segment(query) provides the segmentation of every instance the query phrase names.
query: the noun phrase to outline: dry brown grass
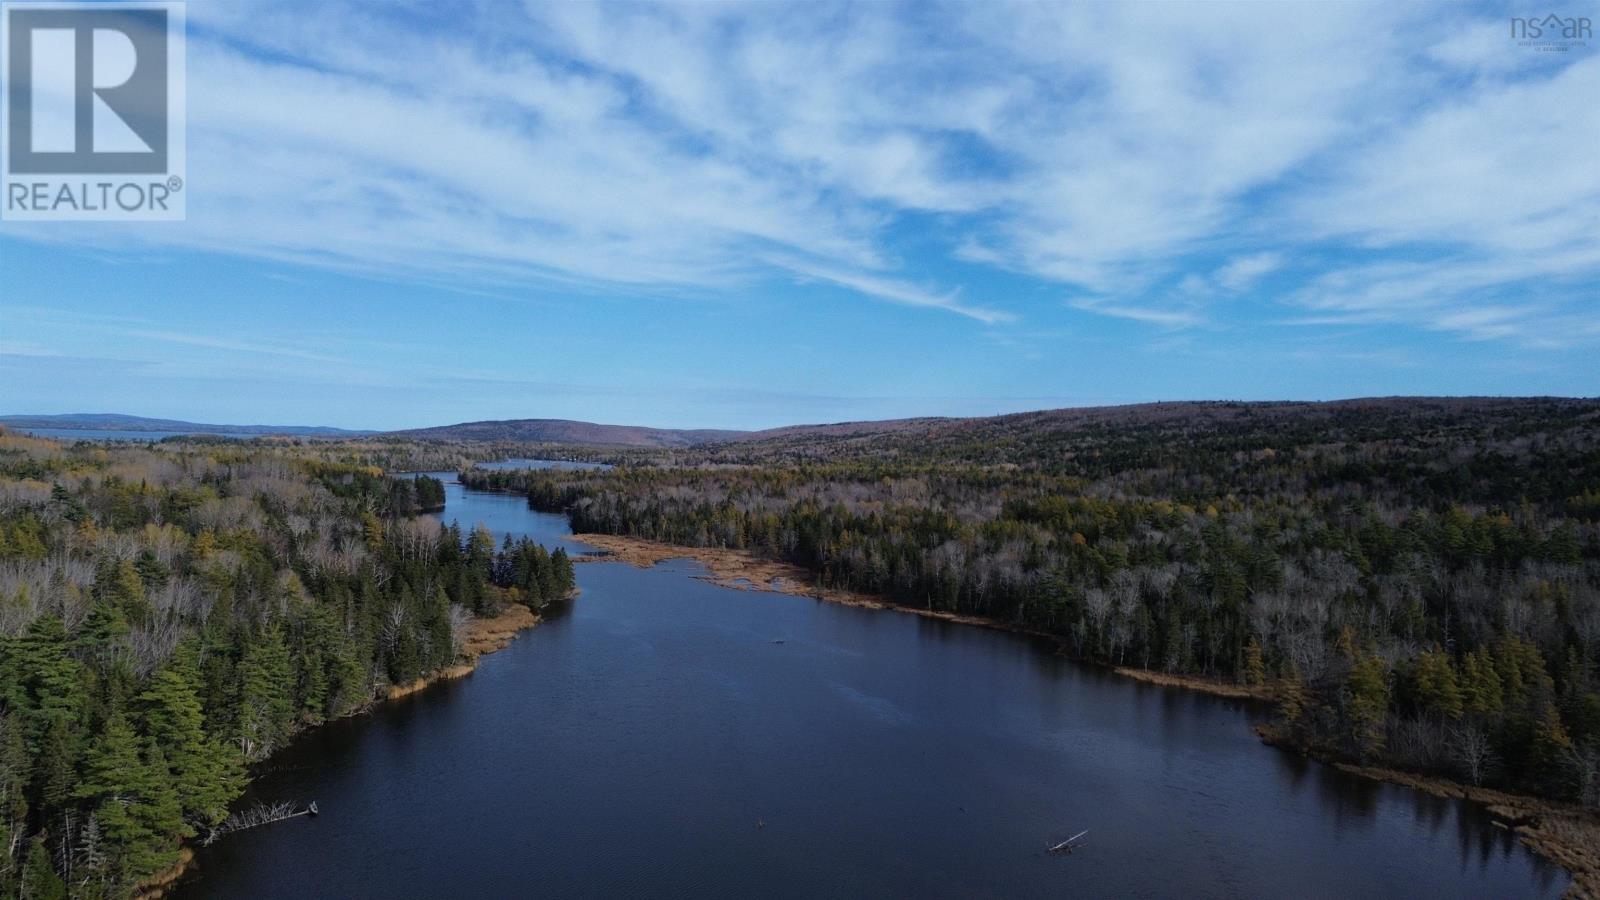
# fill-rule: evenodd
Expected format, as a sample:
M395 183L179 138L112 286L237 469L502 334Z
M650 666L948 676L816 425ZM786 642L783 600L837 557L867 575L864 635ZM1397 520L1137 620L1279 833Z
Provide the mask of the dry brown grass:
M1424 775L1376 766L1363 766L1335 760L1323 760L1340 770L1354 775L1395 784L1441 797L1465 800L1483 805L1536 854L1559 865L1571 873L1573 879L1564 895L1572 900L1600 900L1600 814L1573 804L1460 783L1446 778ZM1265 743L1291 751L1305 752L1277 729L1268 725L1258 725L1255 730Z
M169 868L157 873L136 886L132 893L133 900L154 900L164 894L181 878L193 861L194 853L189 847L180 847L177 861Z
M757 557L748 551L720 548L690 548L623 536L600 534L578 534L574 538L610 554L605 556L575 556L575 562L621 562L645 568L670 559L691 559L701 564L708 572L702 579L729 589L782 593L864 608L897 611L930 618L1056 639L1055 635L994 619L895 604L874 595L817 586L814 574L794 564Z
M1571 871L1574 879L1565 896L1578 900L1600 900L1600 816L1576 806L1387 769L1332 762L1338 768L1352 774L1387 781L1445 797L1454 797L1481 803L1506 822L1533 851ZM610 555L573 558L583 562L621 562L645 568L669 559L693 559L707 569L706 580L727 588L786 593L866 608L895 610L937 619L1059 639L1055 636L992 619L896 605L871 595L815 587L815 576L798 566L757 557L745 551L716 548L688 548L617 535L583 534L574 537ZM1275 685L1244 685L1195 676L1182 676L1118 666L1114 672L1147 683L1198 691L1225 697L1269 701L1277 698ZM1264 726L1257 729L1266 742L1298 751Z
M389 688L386 697L392 700L415 693L438 681L462 677L474 671L481 656L498 651L508 645L518 633L539 624L540 617L521 603L510 603L499 616L475 619L468 624L461 655L461 662L404 685L394 685Z
M1114 671L1118 674L1147 683L1196 691L1222 697L1270 701L1276 698L1275 686L1269 684L1257 685L1240 684L1201 676L1175 675L1151 670L1115 666Z
M1398 784L1442 797L1463 799L1482 804L1515 831L1523 842L1538 854L1560 865L1572 873L1574 879L1565 896L1582 900L1600 900L1600 815L1571 804L1467 785L1444 779L1381 768L1334 763L1339 769L1357 775Z
M390 686L383 699L393 700L418 692L439 681L457 678L470 674L476 669L480 657L504 648L522 631L534 627L541 620L538 615L519 603L512 603L498 616L473 620L468 626L459 663L442 669L427 677L420 678L407 684ZM188 847L181 847L178 863L139 885L134 892L134 900L157 900L171 888L191 865L194 855Z
M500 615L490 618L476 619L469 624L466 638L463 645L463 656L473 662L480 656L503 649L519 632L534 627L541 620L538 615L522 604L512 602Z

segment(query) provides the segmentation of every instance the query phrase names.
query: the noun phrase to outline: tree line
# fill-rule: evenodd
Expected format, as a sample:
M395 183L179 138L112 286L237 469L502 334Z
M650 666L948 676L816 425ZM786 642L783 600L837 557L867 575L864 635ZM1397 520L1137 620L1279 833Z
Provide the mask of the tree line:
M820 585L879 594L906 605L980 616L1055 634L1079 657L1173 673L1275 685L1284 699L1279 729L1288 739L1323 752L1600 805L1600 522L1594 499L1600 480L1600 405L1575 401L1379 402L1336 409L1268 410L1209 403L1194 411L1144 410L1127 420L1022 416L968 426L940 424L931 433L789 439L676 453L674 466L646 456L611 471L464 471L468 486L526 493L532 507L568 513L575 531L627 535L687 546L739 548L815 571Z
M249 764L264 759L300 729L360 709L392 686L416 681L456 662L469 624L517 602L536 608L572 592L573 572L567 557L526 541L496 546L490 533L415 515L442 506L443 486L434 478L389 478L375 467L330 461L324 449L187 444L70 448L0 431L0 848L0 897L122 897L175 862L181 841L218 825L246 782Z

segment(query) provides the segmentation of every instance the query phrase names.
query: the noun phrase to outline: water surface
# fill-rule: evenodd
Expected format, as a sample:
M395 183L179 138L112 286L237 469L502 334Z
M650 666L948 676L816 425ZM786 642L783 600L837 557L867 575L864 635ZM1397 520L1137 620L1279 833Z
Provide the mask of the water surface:
M580 598L462 678L309 733L270 761L252 791L269 800L319 801L323 814L234 835L201 852L181 897L745 896L1118 897L1556 897L1568 880L1469 805L1348 776L1261 745L1247 727L1261 713L1240 702L1145 685L1066 661L1028 638L890 612L843 607L791 596L720 588L697 579L698 566L680 561L645 571L610 562L579 565ZM447 485L447 517L578 549L560 517L530 512L521 499ZM1087 845L1072 856L1049 855L1044 848L1087 828Z
M244 440L271 435L254 433L233 433L221 434L203 431L170 431L75 428L21 427L7 426L9 430L19 431L33 436L71 441L123 441L152 442L178 436L239 439Z
M513 458L502 460L475 463L475 467L493 470L543 469L570 470L604 470L613 468L611 464L573 460L561 460Z

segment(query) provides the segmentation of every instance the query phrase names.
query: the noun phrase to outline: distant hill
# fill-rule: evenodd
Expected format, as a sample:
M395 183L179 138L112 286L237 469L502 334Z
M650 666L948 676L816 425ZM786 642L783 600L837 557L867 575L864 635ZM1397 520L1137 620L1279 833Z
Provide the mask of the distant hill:
M967 420L932 417L785 426L758 431L715 429L664 429L636 426L608 425L569 420L545 419L492 420L390 432L386 436L422 439L498 442L536 442L649 449L666 449L778 439L821 439L865 436L924 430L940 425Z
M778 428L700 447L673 460L679 464L776 464L863 459L934 462L952 460L981 465L1016 465L1074 470L1090 465L1153 465L1152 459L1176 460L1186 448L1226 446L1245 455L1291 448L1391 441L1418 444L1427 435L1466 433L1516 434L1536 423L1580 423L1587 428L1600 421L1600 399L1543 397L1384 397L1329 401L1188 401L1047 410L974 418L916 419Z
M953 418L933 417L795 425L755 431L716 429L671 429L554 419L490 420L378 433L319 426L220 425L112 414L0 416L0 425L19 428L167 432L230 435L293 435L337 438L375 435L419 440L555 444L641 450L695 449L711 460L800 459L846 455L952 453L972 459L1002 456L1019 459L1069 442L1097 436L1145 434L1181 442L1191 435L1231 428L1301 431L1320 440L1344 428L1377 428L1403 439L1408 423L1470 427L1477 417L1487 415L1513 422L1521 415L1597 415L1600 403L1592 399L1531 397L1384 397L1329 401L1189 401L1045 410L984 417Z
M943 425L971 421L967 419L940 417L915 418L785 426L742 434L736 440L743 442L783 438L812 437L820 438L847 437L920 431Z
M99 430L106 431L141 431L228 435L281 435L343 437L357 437L375 433L322 426L279 425L224 425L116 414L21 415L0 416L0 426L23 429Z
M516 419L471 422L452 425L388 432L384 436L431 440L481 441L548 443L611 447L650 448L679 448L732 440L744 436L747 432L712 429L664 429L639 426L608 425L562 419Z

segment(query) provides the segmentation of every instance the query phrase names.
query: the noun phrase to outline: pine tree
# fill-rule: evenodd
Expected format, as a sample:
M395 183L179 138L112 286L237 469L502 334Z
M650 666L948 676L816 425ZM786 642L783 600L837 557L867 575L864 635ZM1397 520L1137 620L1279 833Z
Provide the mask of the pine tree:
M117 882L127 887L174 862L177 838L193 832L184 825L179 801L171 783L170 771L160 748L148 742L142 747L138 736L122 716L117 715L106 722L86 756L82 776L73 794L91 809L102 831Z
M571 593L575 586L575 575L572 561L566 552L564 548L557 548L550 556L556 589L555 595L547 599L553 600L562 598Z
M87 615L74 634L73 645L80 658L86 659L100 672L105 673L114 660L117 648L131 629L121 606L112 600L101 596L93 601Z
M201 824L212 825L226 817L228 805L243 788L245 779L240 759L232 746L208 734L205 729L203 711L191 677L176 667L167 667L152 676L149 688L138 698L143 712L144 732L155 745L163 749L169 778L177 793L178 802L185 816Z
M1279 699L1279 713L1291 726L1298 726L1310 701L1306 685L1297 668L1291 663L1288 671L1281 683Z
M239 667L237 704L238 714L238 730L236 737L242 752L247 760L259 759L272 751L287 734L294 714L293 687L293 667L277 626L270 626L247 649Z
M95 600L109 604L119 609L130 622L142 622L148 617L152 610L148 602L143 581L138 570L133 562L124 560L118 563L104 562L97 571L93 592Z
M1552 796L1568 800L1577 793L1571 765L1574 744L1554 709L1550 709L1543 716L1534 730L1526 776L1532 786Z
M1347 678L1344 691L1348 738L1355 753L1363 759L1373 756L1383 748L1385 738L1384 727L1389 701L1389 687L1387 681L1387 666L1377 656L1363 655L1356 659Z
M1247 684L1258 685L1265 683L1266 671L1262 651L1255 639L1251 638L1246 644L1244 650L1243 675Z
M1464 699L1453 667L1448 656L1436 649L1421 653L1417 660L1415 675L1419 704L1424 711L1447 719L1459 719L1464 711Z
M18 877L17 862L11 855L12 848L21 847L27 832L28 804L26 794L32 766L28 757L21 725L13 715L0 713L0 845L7 849L0 855L0 896L15 897Z
M21 897L27 900L67 900L67 886L54 869L43 836L36 836L29 848L21 879Z
M1489 720L1499 718L1503 708L1503 690L1498 673L1492 660L1484 650L1480 649L1466 655L1462 661L1462 669L1459 681L1462 691L1464 712L1470 715Z

